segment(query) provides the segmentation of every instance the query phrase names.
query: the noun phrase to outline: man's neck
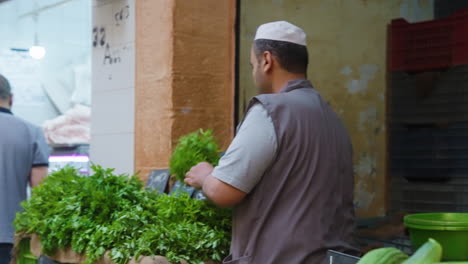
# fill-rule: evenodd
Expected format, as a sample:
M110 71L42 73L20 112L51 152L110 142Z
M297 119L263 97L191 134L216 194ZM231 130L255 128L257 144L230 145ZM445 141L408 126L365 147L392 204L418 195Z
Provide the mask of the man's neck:
M0 101L0 107L3 108L10 110L10 105L7 103L3 103L5 102Z
M305 74L299 74L289 73L280 77L276 80L273 83L273 93L278 93L291 81L297 80L300 79L306 79L306 78Z
M11 106L10 108L9 104L0 103L0 113L3 113L12 114L10 110Z

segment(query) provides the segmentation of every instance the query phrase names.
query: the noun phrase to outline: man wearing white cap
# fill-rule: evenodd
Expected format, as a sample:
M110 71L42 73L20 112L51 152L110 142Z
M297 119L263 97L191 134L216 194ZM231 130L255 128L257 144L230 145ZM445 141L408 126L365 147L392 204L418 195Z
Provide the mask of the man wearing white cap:
M187 174L185 182L195 187L202 188L207 197L217 205L234 207L233 232L230 254L223 263L242 264L267 264L326 263L326 251L332 249L348 253L355 251L350 243L354 225L352 145L344 125L306 78L308 59L306 35L302 29L285 21L262 24L258 29L251 52L251 63L254 80L260 94L251 100L246 116L228 150L215 169L207 163L201 163L191 169Z

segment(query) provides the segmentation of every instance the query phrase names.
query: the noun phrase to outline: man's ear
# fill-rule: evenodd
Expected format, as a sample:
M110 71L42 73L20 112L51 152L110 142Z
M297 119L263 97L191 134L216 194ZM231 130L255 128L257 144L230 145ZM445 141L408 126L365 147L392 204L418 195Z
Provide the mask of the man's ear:
M9 106L12 107L13 101L13 94L10 94L9 99Z
M269 51L265 51L262 55L261 66L263 72L266 73L270 72L272 68L273 59L272 55Z

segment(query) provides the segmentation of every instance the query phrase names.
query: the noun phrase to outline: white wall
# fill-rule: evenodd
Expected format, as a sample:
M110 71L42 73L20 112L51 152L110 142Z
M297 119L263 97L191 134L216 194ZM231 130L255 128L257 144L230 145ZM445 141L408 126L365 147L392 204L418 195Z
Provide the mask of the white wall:
M0 4L0 73L5 74L7 78L11 79L13 90L17 95L13 109L16 115L39 125L44 121L55 117L66 110L72 105L71 96L76 89L76 83L80 83L79 89L85 90L90 88L90 80L91 26L91 0L14 0ZM27 49L34 44L34 33L37 32L39 44L46 48L46 55L42 60L36 61L29 59L26 52L12 52L11 48ZM33 90L37 95L38 101L32 104L26 105L20 96L30 91L26 89ZM20 58L18 63L25 63L34 68L34 74L31 74L20 67L9 67L14 57ZM39 11L36 24L33 15L33 11ZM76 74L78 68L85 69L85 74ZM9 60L9 64L7 64L6 56Z
M104 167L115 168L117 173L134 173L134 121L135 57L134 53L135 35L135 15L134 0L93 0L93 30L97 30L93 34L97 41L92 52L92 99L91 150L91 161Z

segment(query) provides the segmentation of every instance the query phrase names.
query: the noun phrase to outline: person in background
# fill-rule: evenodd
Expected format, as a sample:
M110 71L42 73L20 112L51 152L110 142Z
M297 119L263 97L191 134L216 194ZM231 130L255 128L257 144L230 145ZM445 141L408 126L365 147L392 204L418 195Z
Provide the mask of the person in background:
M13 97L8 80L4 76L0 75L0 264L8 264L11 258L10 254L13 247L14 234L13 221L17 212L21 210L20 203L27 198L27 185L34 187L41 183L47 175L48 169L48 146L45 140L42 130L38 127L14 116L10 110L12 105Z
M326 252L330 249L348 253L357 253L351 241L354 228L353 188L354 188L352 146L345 126L307 79L308 55L305 32L297 26L284 21L262 24L257 30L250 57L253 77L260 94L251 100L246 116L230 146L216 168L204 162L193 167L186 175L185 183L202 189L208 199L219 206L234 208L231 250L224 263L243 264L326 263Z

